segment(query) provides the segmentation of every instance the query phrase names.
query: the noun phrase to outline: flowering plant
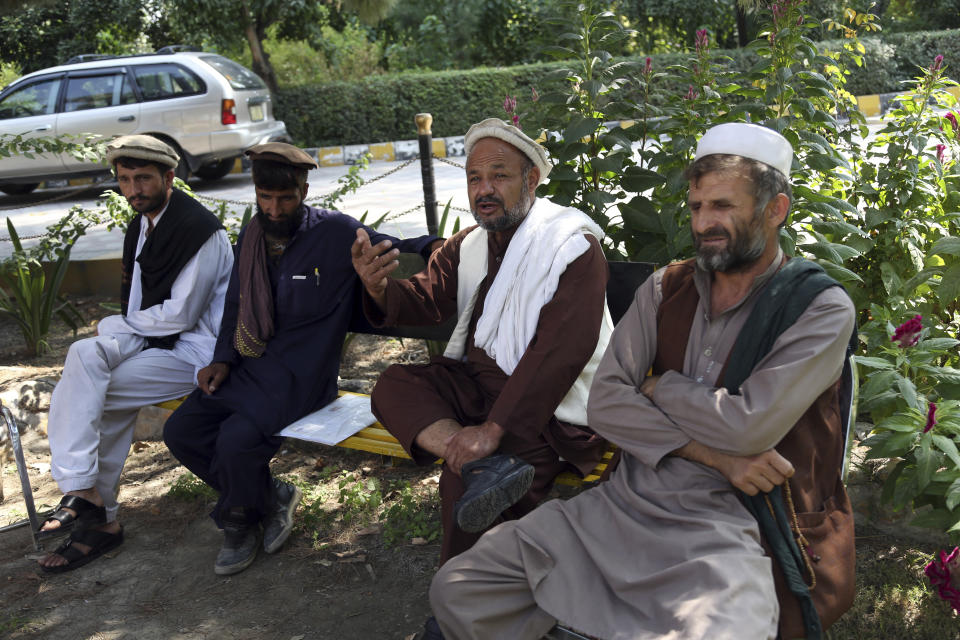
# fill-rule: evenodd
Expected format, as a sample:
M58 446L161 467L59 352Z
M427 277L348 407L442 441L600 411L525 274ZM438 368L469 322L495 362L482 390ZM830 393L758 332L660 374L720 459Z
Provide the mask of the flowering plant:
M931 562L927 564L924 571L930 581L931 585L936 591L939 597L944 600L956 611L960 614L960 547L956 547L948 554L942 549Z
M911 523L960 536L960 447L960 402L944 397L937 389L960 383L960 370L941 364L956 348L960 341L945 337L931 337L921 315L914 315L895 328L880 308L874 308L873 328L882 322L887 338L882 344L871 344L871 356L857 356L857 362L867 373L860 395L861 407L871 413L876 423L871 435L863 444L868 448L867 458L894 458L897 463L886 479L882 496L898 510L909 503L916 507L930 505Z

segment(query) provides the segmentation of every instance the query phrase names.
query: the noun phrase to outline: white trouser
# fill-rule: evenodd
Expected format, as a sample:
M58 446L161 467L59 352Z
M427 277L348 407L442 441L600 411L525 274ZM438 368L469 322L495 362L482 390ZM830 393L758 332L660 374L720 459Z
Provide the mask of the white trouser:
M69 348L62 377L53 391L48 421L48 435L51 452L51 473L62 492L96 488L105 503L108 521L116 520L118 483L132 440L134 427L139 407L180 397L192 391L195 386L195 365L179 359L169 350L157 349L142 350L145 340L137 335L125 334L92 337L75 342Z

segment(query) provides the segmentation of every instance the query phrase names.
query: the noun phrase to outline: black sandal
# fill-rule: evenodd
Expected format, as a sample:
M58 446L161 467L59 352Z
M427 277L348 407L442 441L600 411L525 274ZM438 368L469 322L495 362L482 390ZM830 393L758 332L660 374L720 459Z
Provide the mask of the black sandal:
M47 530L41 529L37 531L37 539L45 539L60 536L75 529L83 529L101 525L106 523L106 512L104 506L98 506L83 498L73 495L65 495L52 515L47 518L40 527L52 521L60 522L60 527ZM76 512L76 516L65 510L70 509Z
M499 517L501 513L521 499L529 490L532 485L535 473L533 466L514 455L498 454L465 463L461 469L461 476L465 489L464 493L454 506L454 517L458 527L464 531L474 533L483 531Z
M63 573L83 566L106 553L118 547L123 541L123 527L117 534L91 529L83 529L72 532L69 538L51 553L61 556L67 560L67 564L58 566L40 566L43 571L49 573ZM74 547L74 542L89 546L90 550L85 553Z

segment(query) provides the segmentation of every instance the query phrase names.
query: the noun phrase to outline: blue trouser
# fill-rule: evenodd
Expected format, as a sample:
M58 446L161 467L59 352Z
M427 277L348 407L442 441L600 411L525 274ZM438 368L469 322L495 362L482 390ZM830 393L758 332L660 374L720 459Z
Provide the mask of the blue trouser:
M239 507L247 510L250 520L259 521L268 511L274 499L273 486L268 463L281 445L282 437L267 436L247 417L226 407L216 396L207 396L197 388L168 419L164 428L164 440L173 455L190 471L221 494L211 516L220 527L222 511Z

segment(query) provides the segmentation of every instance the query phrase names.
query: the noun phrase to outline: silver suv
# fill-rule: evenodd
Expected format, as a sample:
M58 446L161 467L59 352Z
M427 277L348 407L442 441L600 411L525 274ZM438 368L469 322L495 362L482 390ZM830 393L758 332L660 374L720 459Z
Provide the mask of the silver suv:
M0 91L0 134L22 134L28 137L92 134L110 138L126 134L150 134L167 141L183 158L176 175L185 179L192 173L206 179L217 179L229 173L237 157L250 146L270 141L291 141L282 122L274 119L270 92L260 78L248 69L220 55L202 52L164 52L154 54L105 58L66 64L28 74ZM46 154L29 157L0 158L0 191L10 194L30 192L45 180L89 176L106 171L103 165L77 159L67 154Z

